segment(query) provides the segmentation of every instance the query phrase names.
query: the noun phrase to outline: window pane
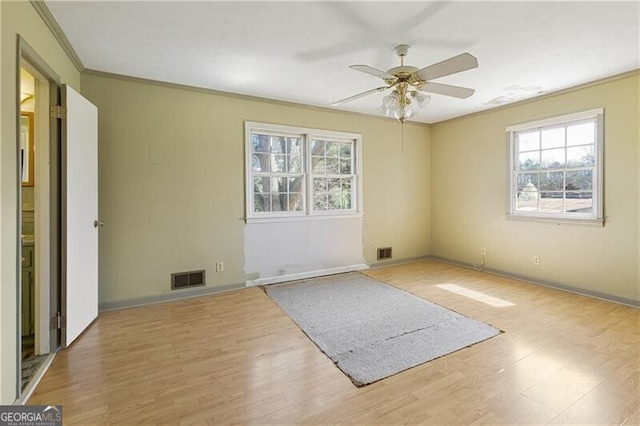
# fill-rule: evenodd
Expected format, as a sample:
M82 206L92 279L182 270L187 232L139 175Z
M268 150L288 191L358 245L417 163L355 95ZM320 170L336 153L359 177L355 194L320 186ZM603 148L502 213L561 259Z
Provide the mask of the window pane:
M271 171L274 172L285 172L286 170L287 160L287 156L283 155L272 155L271 158Z
M340 209L342 205L342 194L341 179L329 179L328 185L329 193L328 208L332 210Z
M591 166L595 164L594 149L594 145L585 145L587 146L582 146L567 148L567 167L576 167Z
M312 172L315 173L320 174L324 174L326 169L325 168L325 159L320 157L312 157Z
M325 154L325 141L321 140L313 140L312 142L311 151L311 155L314 156L324 156Z
M299 155L292 155L288 157L288 168L289 172L294 173L298 173L302 172L302 163L301 156Z
M286 151L286 138L282 136L271 136L271 152L280 154L281 153L285 153Z
M335 142L327 142L326 145L326 151L325 155L328 157L338 157L339 148L339 144Z
M352 178L348 178L346 179L341 179L342 191L342 209L352 209Z
M326 193L314 193L314 209L317 210L327 210L328 208L328 194Z
M565 168L565 151L564 147L559 149L555 149L545 150L541 151L541 168L545 169L548 168Z
M270 178L268 177L254 177L254 193L266 193L270 192Z
M342 174L352 174L351 169L352 171L351 164L351 160L347 159L340 159L340 168L339 173Z
M569 126L567 128L567 145L595 144L595 122L590 122L592 123L587 123Z
M540 180L539 185L539 189L542 191L559 191L563 189L564 183L564 172L552 172L550 173L541 173L539 177Z
M288 191L291 192L301 192L302 190L302 177L295 177L293 178L288 178Z
M352 208L351 201L351 193L349 192L343 192L342 197L342 208L345 209L350 209Z
M349 179L341 179L342 189L343 192L349 192L350 194L352 187L352 178L347 178Z
M522 152L523 151L540 150L540 131L534 131L532 132L526 132L518 133L517 135L518 151Z
M517 180L517 191L518 195L516 201L516 209L524 211L537 211L538 207L539 192L538 188L539 184L539 175L536 173L530 173L528 174L519 174Z
M269 154L254 154L252 158L252 170L258 172L270 172L270 158Z
M328 191L330 192L341 191L341 186L340 179L338 178L331 178L333 179L328 179Z
M252 138L253 152L260 152L264 153L269 152L269 136L261 134L253 134Z
M541 138L542 141L541 146L542 149L561 147L565 147L565 130L564 126L559 128L547 129L542 131Z
M269 195L255 194L254 195L254 212L266 212L270 211L270 206Z
M329 174L338 174L339 172L339 160L336 158L327 158L326 161L326 173Z
M298 155L301 154L301 139L297 137L288 137L287 140L287 153Z
M313 188L314 192L325 192L329 189L327 187L328 183L328 179L324 178L314 178L313 181Z
M541 212L547 212L560 213L564 211L564 206L563 193L559 191L557 192L540 192L540 202L539 206Z
M572 213L592 213L593 209L593 192L566 192L566 201L565 203L566 211Z
M283 177L272 177L271 180L271 192L277 193L278 192L287 192L287 178Z
M526 189L529 192L536 191L537 193L539 186L539 177L538 173L525 173L523 174L518 174L517 181L517 190L518 192L522 191Z
M521 153L519 155L519 170L525 170L538 169L540 166L539 160L540 156L540 151L534 151L533 152Z
M566 185L565 189L568 191L572 191L583 190L591 191L593 187L593 174L592 170L580 170L576 171L566 171Z
M529 212L538 211L538 200L537 198L533 199L525 199L517 198L516 201L516 210L519 211L524 211Z
M337 210L341 209L342 204L341 193L339 192L337 193L333 193L329 194L328 205L328 209L331 210Z
M341 143L340 146L340 156L341 158L345 158L352 157L352 147L351 149L352 144L350 143Z
M292 211L302 211L303 209L303 198L301 193L293 193L289 194L289 210Z
M271 195L271 199L272 211L276 212L277 211L288 211L287 202L287 198L288 198L286 193L282 194L283 193L272 193Z

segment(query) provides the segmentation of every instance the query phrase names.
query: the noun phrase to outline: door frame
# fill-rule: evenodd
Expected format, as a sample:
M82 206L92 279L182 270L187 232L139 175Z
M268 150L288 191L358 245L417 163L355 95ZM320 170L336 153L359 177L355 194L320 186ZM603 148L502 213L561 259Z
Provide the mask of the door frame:
M61 266L62 253L60 244L61 238L61 206L60 185L61 179L60 152L61 146L60 125L57 119L51 117L48 110L42 111L43 107L42 103L38 104L36 98L36 113L47 118L49 133L49 210L49 233L48 237L49 265L49 277L40 276L39 283L49 283L49 317L55 316L61 309ZM33 69L48 82L49 105L57 105L60 101L60 78L55 72L26 41L22 36L18 35L18 40L16 76L17 80L16 101L16 129L19 129L20 93L20 69L24 67ZM36 331L40 325L49 324L49 353L54 353L61 348L61 338L60 329L53 327L49 319L45 319L36 324ZM17 369L16 391L19 399L22 393L21 365L22 337L19 331L16 336L17 342L16 370ZM17 326L20 327L22 294L21 289L21 259L18 255L16 259L17 277ZM21 230L22 216L22 201L20 176L16 172L17 200L17 229ZM19 254L21 250L21 233L17 232L17 248ZM45 289L37 292L36 298L45 294ZM40 137L41 144L46 142ZM40 300L40 305L47 302ZM19 130L17 140L19 144ZM41 336L46 334L40 331Z

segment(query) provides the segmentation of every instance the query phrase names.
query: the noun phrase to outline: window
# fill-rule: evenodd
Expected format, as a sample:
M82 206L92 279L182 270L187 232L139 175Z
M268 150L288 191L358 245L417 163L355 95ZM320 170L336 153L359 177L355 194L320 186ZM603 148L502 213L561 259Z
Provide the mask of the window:
M247 165L247 219L276 218L299 218L315 216L342 215L355 215L360 213L359 163L360 135L344 133L247 122L245 126Z
M510 217L531 218L542 220L565 221L602 222L602 163L603 141L603 109L598 109L515 126L507 128L510 146Z

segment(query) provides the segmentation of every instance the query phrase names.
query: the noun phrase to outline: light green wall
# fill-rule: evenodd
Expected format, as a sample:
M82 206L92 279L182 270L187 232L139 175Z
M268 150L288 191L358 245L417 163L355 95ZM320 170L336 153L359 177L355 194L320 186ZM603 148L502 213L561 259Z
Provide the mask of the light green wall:
M436 124L432 130L432 254L461 262L480 263L479 250L482 245L487 248L486 267L634 301L640 300L639 241L640 196L639 125L639 73L625 77L510 107ZM511 125L599 107L605 107L604 201L606 222L604 227L510 221L506 220L508 192L508 160L505 128ZM541 266L533 266L533 255L541 255Z
M88 73L82 77L82 93L99 107L100 216L107 224L100 241L100 302L109 302L168 293L170 272L206 268L211 287L244 283L244 192L243 120L363 133L364 193L363 253L367 262L375 262L375 246L393 245L395 259L434 255L477 264L480 244L488 248L487 267L639 301L640 156L638 126L640 119L638 75L506 108L430 126L406 124L403 145L399 123L389 120L236 96L231 96ZM505 126L601 106L605 107L605 205L607 222L604 228L505 221L507 192ZM73 88L80 89L80 75L28 1L0 1L0 192L2 202L0 206L0 405L14 402L16 382L17 184L16 159L16 35L20 33L56 73ZM225 260L225 273L214 274L216 260ZM534 267L530 259L535 254L542 256L542 266Z
M0 100L0 219L1 223L0 244L0 346L0 404L11 404L16 398L16 378L17 289L17 161L17 138L16 134L18 110L16 101L17 91L17 37L18 33L60 77L63 83L67 83L79 90L81 76L29 1L21 1L0 1L0 91L1 95Z
M244 120L359 133L363 135L364 210L363 233L363 254L367 262L375 262L375 246L393 245L395 259L425 256L430 253L430 127L423 125L404 124L404 145L401 125L397 121L244 97L195 90L90 72L82 77L83 94L99 109L99 216L107 223L100 236L100 303L159 295L170 292L170 276L172 272L206 269L207 285L214 287L245 283L244 258ZM225 272L215 273L216 260L225 261Z

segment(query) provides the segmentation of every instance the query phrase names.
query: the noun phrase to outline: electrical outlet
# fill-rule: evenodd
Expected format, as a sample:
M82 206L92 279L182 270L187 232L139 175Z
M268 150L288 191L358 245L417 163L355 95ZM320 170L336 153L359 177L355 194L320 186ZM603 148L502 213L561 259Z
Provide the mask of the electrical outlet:
M485 247L481 247L480 250L480 255L485 256L486 254L486 249Z
M533 256L533 261L534 265L539 266L540 266L540 261L541 263L540 256L535 255L537 256Z
M224 263L221 261L217 262L216 263L216 272L223 272L224 268Z

